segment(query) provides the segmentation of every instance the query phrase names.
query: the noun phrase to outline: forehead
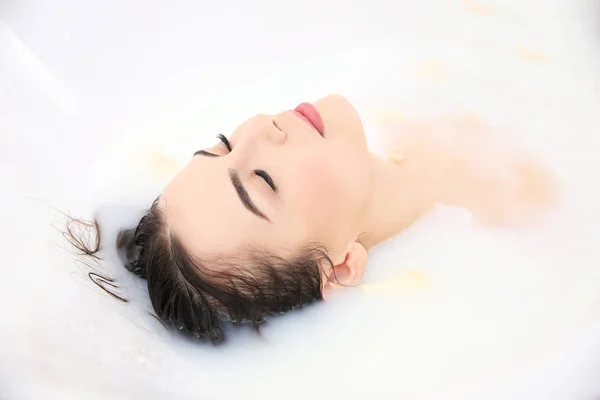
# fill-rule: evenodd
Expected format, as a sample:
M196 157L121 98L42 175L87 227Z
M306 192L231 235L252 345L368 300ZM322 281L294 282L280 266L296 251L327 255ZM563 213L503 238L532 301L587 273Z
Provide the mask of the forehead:
M290 234L293 230L279 224L269 224L255 216L243 206L231 182L226 168L218 165L220 160L196 156L166 187L160 197L159 206L164 213L169 230L177 235L185 246L194 254L200 257L218 256L225 254L232 255L243 250L254 248L275 250L295 247L294 239Z
M201 156L196 156L164 189L159 201L159 205L164 212L169 229L177 235L187 248L197 254L202 255L235 251L242 244L245 233L244 227L252 223L245 214L239 204L225 170L213 168L201 165Z

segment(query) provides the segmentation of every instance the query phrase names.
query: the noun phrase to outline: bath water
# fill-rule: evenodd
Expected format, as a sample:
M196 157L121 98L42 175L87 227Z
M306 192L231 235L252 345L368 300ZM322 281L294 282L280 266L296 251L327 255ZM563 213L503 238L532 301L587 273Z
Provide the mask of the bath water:
M9 398L190 398L279 398L534 399L584 399L600 394L597 378L600 361L600 236L598 134L600 125L597 56L588 33L575 28L582 17L566 4L472 2L415 11L415 22L388 40L365 41L333 53L287 64L262 79L198 95L171 109L123 124L88 157L74 135L63 143L72 155L70 175L36 184L46 196L20 197L20 181L5 170L9 191L1 211L12 238L7 264L11 278L3 281L6 310L2 320L0 383ZM241 120L260 112L276 112L333 92L345 94L359 109L372 149L387 156L383 139L404 119L469 114L484 120L533 153L554 173L560 189L560 201L531 225L513 230L481 226L466 210L440 205L410 228L372 251L363 285L337 293L330 300L267 321L258 336L251 328L227 329L227 344L216 347L182 338L166 329L152 316L144 282L128 273L120 264L113 245L118 229L134 226L160 190L197 149L214 144L216 134L231 132ZM51 223L62 218L49 204L84 218L98 217L103 230L103 260L96 265L74 257ZM117 302L93 285L86 276L91 267L114 277L128 303ZM73 116L69 131L74 132L86 124ZM25 138L12 151L27 151ZM37 143L53 148L57 143L41 139ZM60 192L51 188L74 184Z

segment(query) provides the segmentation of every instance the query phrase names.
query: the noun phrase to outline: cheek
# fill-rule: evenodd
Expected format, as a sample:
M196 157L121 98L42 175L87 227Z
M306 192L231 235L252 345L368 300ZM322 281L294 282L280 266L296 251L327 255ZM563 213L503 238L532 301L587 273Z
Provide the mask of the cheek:
M335 234L341 223L346 217L347 212L344 200L344 180L326 159L303 163L303 167L294 174L292 197L293 208L292 212L304 228L305 232L313 239L323 241L328 241L330 236Z
M338 203L338 197L340 192L342 180L340 174L333 170L329 164L318 159L316 162L310 162L305 164L301 169L297 171L295 185L298 191L297 198L301 199L305 203L307 208L317 206L320 208Z

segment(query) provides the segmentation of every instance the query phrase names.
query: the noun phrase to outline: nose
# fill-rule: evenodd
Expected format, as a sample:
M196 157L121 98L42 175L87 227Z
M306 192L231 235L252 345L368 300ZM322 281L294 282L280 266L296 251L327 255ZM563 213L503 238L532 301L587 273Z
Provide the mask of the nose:
M253 117L245 122L239 131L235 132L239 135L239 140L234 145L234 150L230 159L239 168L243 168L249 163L257 157L264 157L265 154L270 154L270 149L273 149L285 143L287 136L283 131L279 129L274 121L273 115L261 114Z
M285 143L287 136L277 125L272 115L264 114L260 114L255 117L255 123L250 136L257 142L267 142L271 144L279 145Z

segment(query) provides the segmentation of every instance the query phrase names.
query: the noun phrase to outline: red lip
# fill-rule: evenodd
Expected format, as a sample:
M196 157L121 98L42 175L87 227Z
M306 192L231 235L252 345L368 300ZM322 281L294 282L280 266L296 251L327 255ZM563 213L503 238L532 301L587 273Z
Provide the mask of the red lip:
M302 103L296 107L294 111L303 119L315 128L319 133L324 138L324 124L321 116L317 110L316 107L309 103Z

